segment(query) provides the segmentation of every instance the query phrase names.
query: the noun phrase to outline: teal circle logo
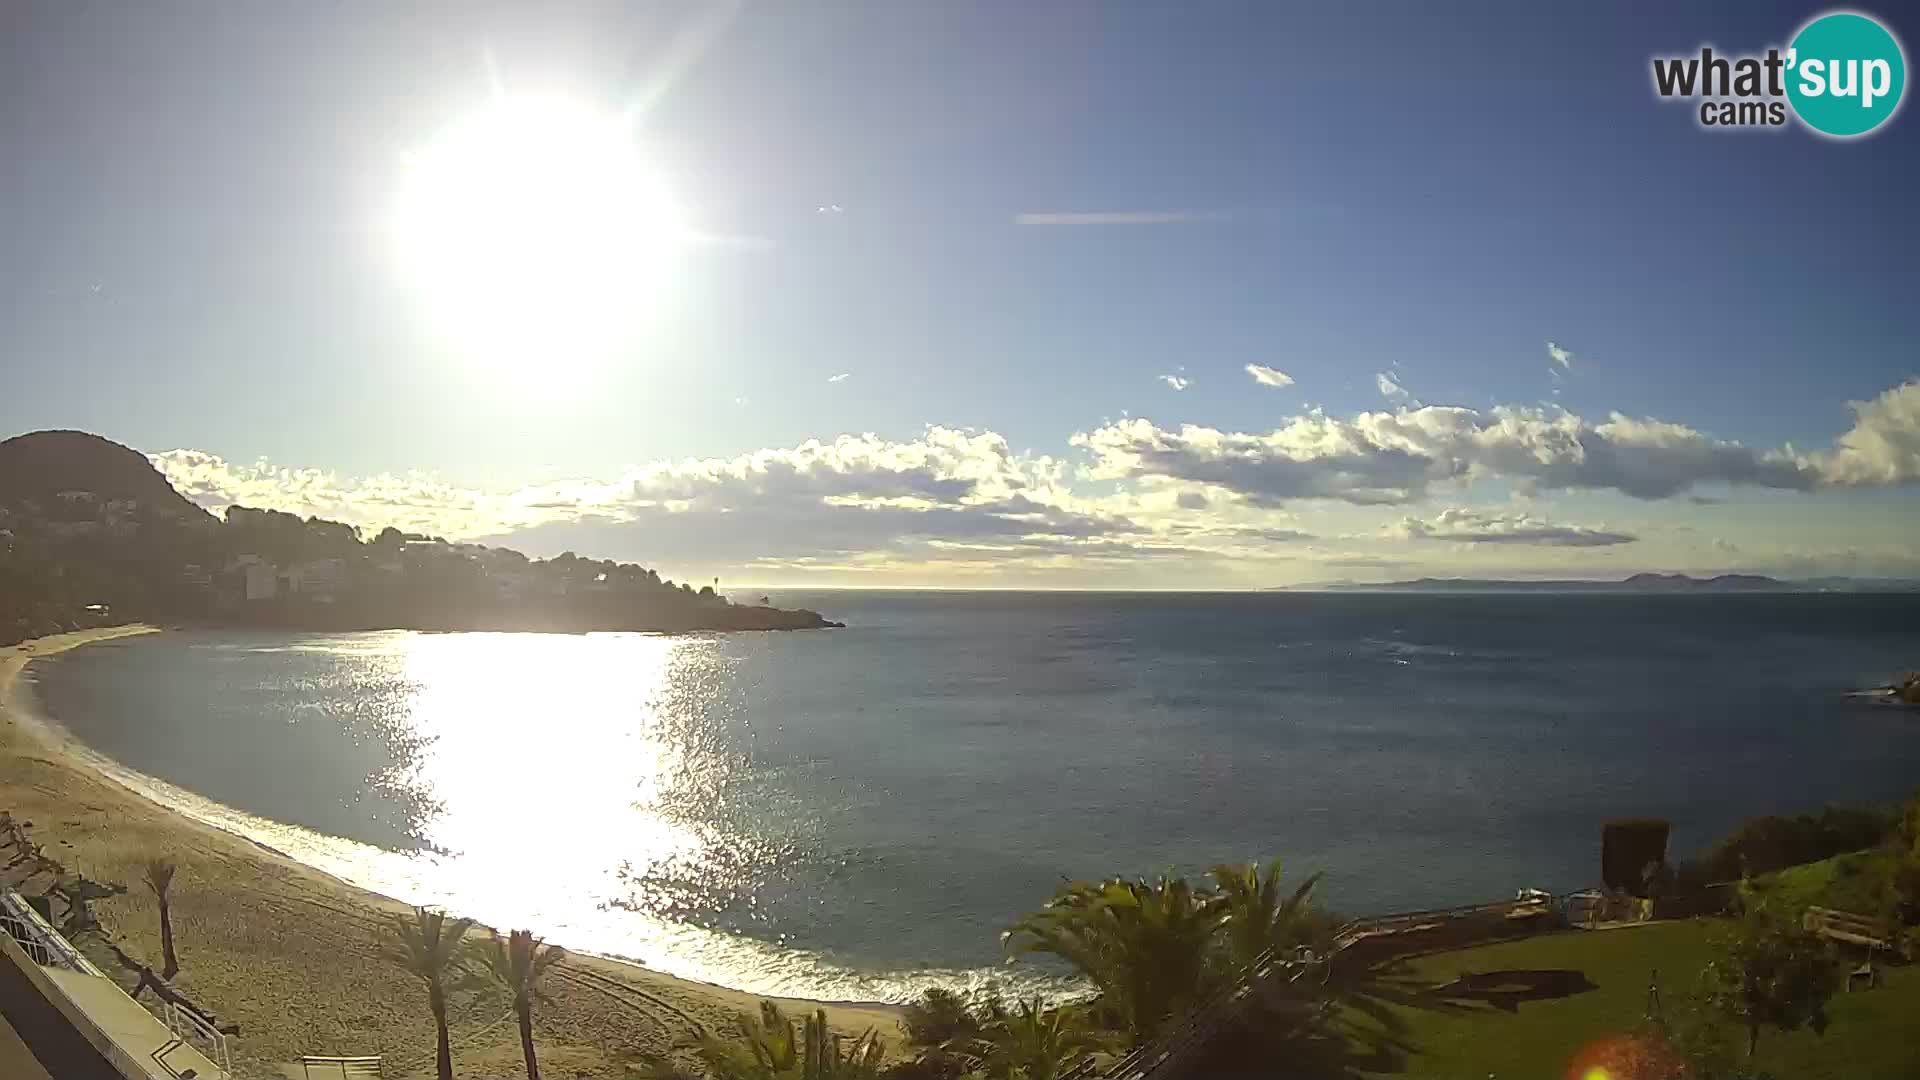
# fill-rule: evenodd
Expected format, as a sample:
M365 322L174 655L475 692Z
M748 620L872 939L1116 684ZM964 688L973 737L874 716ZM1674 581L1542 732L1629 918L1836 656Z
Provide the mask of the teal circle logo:
M1899 43L1888 30L1872 17L1850 12L1836 12L1819 17L1806 25L1791 42L1788 55L1787 95L1796 114L1806 125L1828 136L1846 138L1867 134L1889 120L1900 107L1905 85L1905 58Z

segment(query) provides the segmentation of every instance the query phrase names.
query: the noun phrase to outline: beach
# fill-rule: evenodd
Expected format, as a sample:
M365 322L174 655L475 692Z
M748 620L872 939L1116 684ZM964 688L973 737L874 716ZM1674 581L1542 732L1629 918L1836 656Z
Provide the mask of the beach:
M32 824L31 837L72 872L129 886L127 894L95 902L94 909L112 942L136 959L158 966L160 955L157 905L140 882L146 860L163 857L179 866L170 901L181 968L174 985L225 1022L239 1024L235 1065L242 1076L276 1076L302 1055L383 1055L388 1077L431 1076L434 1036L423 985L384 958L391 922L407 905L348 885L243 838L186 817L140 796L90 768L57 729L36 718L15 695L18 676L29 662L101 640L157 631L128 625L37 639L0 652L0 806ZM575 954L544 985L551 1002L535 1006L535 1034L544 1075L614 1077L643 1055L669 1052L703 1030L727 1031L740 1013L755 1008L756 996L663 975L632 964ZM521 1073L519 1039L504 1001L488 1001L478 1007L456 1006L451 1034L457 1075L508 1076ZM883 1005L825 1005L832 1025L850 1034L876 1027L891 1045L898 1046L897 1010ZM816 1007L811 1002L785 1001L789 1014ZM536 856L525 872L542 872Z

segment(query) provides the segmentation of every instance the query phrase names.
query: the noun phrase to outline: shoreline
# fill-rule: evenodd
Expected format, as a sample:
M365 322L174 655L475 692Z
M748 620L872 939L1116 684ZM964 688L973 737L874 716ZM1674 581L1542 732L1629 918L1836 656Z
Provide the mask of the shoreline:
M381 956L387 920L410 905L338 879L259 842L196 819L143 795L93 765L57 727L34 716L17 698L19 675L29 663L92 643L157 632L158 628L134 624L39 638L0 650L0 807L34 823L33 836L54 857L89 877L128 884L127 894L96 902L93 908L117 945L150 962L158 959L157 906L139 882L145 859L165 856L181 867L171 903L183 967L175 985L242 1030L234 1044L248 1075L273 1071L305 1054L384 1054L390 1078L431 1073L433 1033L421 986ZM628 961L572 951L547 989L554 1002L534 1012L542 1063L556 1075L619 1076L624 1062L669 1051L705 1030L726 1030L738 1014L754 1012L762 996L667 975ZM456 1064L474 1076L516 1072L520 1053L517 1033L484 1008L479 1016L456 1014L452 1032ZM775 998L791 1014L824 1007L833 1026L852 1035L872 1027L898 1048L898 1005Z

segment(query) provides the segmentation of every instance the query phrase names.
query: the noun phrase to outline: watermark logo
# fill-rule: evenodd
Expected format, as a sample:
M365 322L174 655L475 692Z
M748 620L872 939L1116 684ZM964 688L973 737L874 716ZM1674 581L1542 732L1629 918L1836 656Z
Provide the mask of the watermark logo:
M1653 84L1659 98L1698 100L1697 122L1706 129L1784 127L1790 115L1815 132L1836 139L1866 135L1882 127L1898 111L1904 95L1906 64L1901 44L1886 26L1871 16L1848 11L1824 13L1800 28L1785 51L1772 46L1763 54L1722 56L1703 46L1697 55L1658 57L1652 59Z

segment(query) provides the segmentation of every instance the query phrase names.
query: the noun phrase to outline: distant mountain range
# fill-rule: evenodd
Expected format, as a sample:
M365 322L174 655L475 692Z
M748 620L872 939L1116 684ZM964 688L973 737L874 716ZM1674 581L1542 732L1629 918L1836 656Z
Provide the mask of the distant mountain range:
M1920 580L1899 579L1827 577L1788 581L1760 575L1730 574L1701 578L1680 574L1639 573L1621 580L1516 580L1457 578L1428 578L1377 584L1338 583L1325 587L1346 591L1436 592L1612 592L1635 593L1770 592L1920 592Z

